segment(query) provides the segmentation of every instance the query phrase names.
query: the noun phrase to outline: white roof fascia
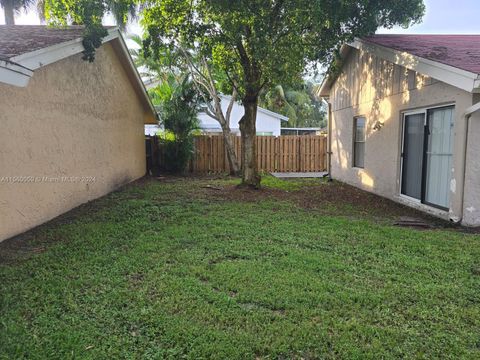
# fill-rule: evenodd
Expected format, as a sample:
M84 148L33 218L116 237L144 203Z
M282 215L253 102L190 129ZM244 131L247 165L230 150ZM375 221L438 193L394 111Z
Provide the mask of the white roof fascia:
M17 64L12 63L8 61L0 60L0 76L1 82L19 87L26 87L28 83L30 78L33 74L32 71Z
M480 75L435 61L423 58L409 53L396 50L376 44L371 43L357 38L351 43L342 46L342 54L345 50L345 46L368 52L380 58L408 69L433 78L471 93L474 92L480 92ZM320 90L320 96L327 97L334 79L327 75L322 84Z
M331 86L335 80L331 75L326 75L328 76L325 76L321 84L320 88L318 92L318 96L322 98L328 98ZM349 51L351 47L349 45L345 44L341 46L340 52L340 56L343 58L347 56ZM330 67L327 72L330 71Z
M257 107L257 109L258 111L276 118L282 121L287 121L288 123L289 118L285 116L280 114L261 107Z
M123 37L117 27L115 30L118 35L113 38L117 38L120 42L121 48L128 60L129 66L134 73L135 74L135 78L137 82L141 89L143 95L147 100L150 109L154 115L158 117L158 114L153 104L152 103L145 86L129 52L127 46ZM112 39L108 40L109 41Z
M469 116L476 112L480 110L480 102L472 106L467 109L464 115L465 117L468 116Z
M12 57L10 60L14 62L30 69L35 70L39 68L80 53L84 51L84 48L82 43L83 39L81 37L69 41L54 45L31 52ZM121 36L117 28L113 28L108 30L108 35L102 39L102 44L110 41Z
M265 109L259 106L257 106L257 111L259 111L266 114L283 121L288 121L289 119L289 118L281 114ZM231 100L231 96L222 94L220 94L220 97L223 97L224 99Z
M360 39L357 39L349 45L360 50L364 50L373 54L383 59L398 65L425 75L459 88L468 92L473 92L476 87L476 83L478 79L478 74L467 71L448 65L413 55L407 52L403 52L375 44L364 41Z

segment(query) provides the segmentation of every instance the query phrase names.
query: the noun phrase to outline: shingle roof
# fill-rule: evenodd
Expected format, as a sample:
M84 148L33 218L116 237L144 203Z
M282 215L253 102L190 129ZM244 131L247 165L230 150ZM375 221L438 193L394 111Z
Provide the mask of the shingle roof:
M7 60L20 55L76 39L83 37L83 26L70 26L62 28L55 28L39 25L11 25L13 26L0 25L0 59Z
M409 53L416 56L448 65L480 75L480 35L374 35L374 36L363 38L362 40L396 50Z

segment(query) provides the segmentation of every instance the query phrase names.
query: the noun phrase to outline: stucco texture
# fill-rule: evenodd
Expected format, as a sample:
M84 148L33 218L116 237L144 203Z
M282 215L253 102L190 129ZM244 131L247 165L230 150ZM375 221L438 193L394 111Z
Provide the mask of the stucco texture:
M360 50L352 49L343 66L343 70L332 87L329 100L332 109L331 124L331 139L332 161L331 172L334 178L388 198L415 206L400 196L401 153L402 135L402 113L407 111L450 104L455 104L454 148L452 175L453 184L450 196L450 212L442 212L420 204L419 208L445 218L461 216L462 202L461 195L463 163L462 146L465 129L464 113L466 108L472 105L472 94L439 81L432 79L376 57ZM366 122L365 169L353 168L353 136L354 118L358 116L365 116Z
M146 110L132 86L129 76L112 45L108 42L98 50L95 62L89 63L82 60L79 54L36 70L27 87L23 88L0 84L0 121L2 128L0 135L0 241L25 231L59 215L81 204L99 197L145 174L144 122L146 115Z
M465 175L465 185L464 204L463 223L472 226L480 226L480 161L479 157L480 151L480 129L480 112L475 112L470 119L469 128L467 153Z

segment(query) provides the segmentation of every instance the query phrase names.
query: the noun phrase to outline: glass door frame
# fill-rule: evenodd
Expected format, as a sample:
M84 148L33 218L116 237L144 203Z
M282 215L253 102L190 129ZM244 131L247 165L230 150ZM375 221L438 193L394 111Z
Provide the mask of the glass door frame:
M401 113L401 117L402 121L401 126L401 140L400 157L399 196L414 202L445 211L449 211L449 208L434 204L425 201L426 189L427 154L428 148L428 132L424 130L423 158L421 178L421 199L417 199L402 193L403 179L403 173L405 137L405 121L407 116L424 114L424 126L425 130L428 130L429 122L429 111L439 109L453 107L455 111L455 103L451 103L449 104L428 107L405 111Z
M400 191L400 196L409 200L420 204L422 203L424 186L423 184L423 180L424 164L422 164L422 174L420 174L422 183L421 188L422 186L422 191L421 198L419 199L410 196L403 193L403 186L404 164L405 142L406 116L419 115L423 114L424 118L424 128L426 127L427 115L427 108L423 108L425 109L420 109L409 111L402 112L401 140L400 165L400 176L399 180L400 186L399 193ZM425 146L425 133L424 135L424 148ZM425 161L423 153L423 161Z

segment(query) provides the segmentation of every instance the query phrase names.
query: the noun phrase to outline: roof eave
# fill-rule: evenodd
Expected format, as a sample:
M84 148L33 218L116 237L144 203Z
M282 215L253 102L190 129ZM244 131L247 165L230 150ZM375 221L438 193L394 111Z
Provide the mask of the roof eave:
M144 83L138 71L128 50L128 48L123 37L118 29L114 30L119 34L115 38L119 41L120 47L127 60L130 69L134 75L135 81L141 92L146 105L153 116L153 118L145 122L147 124L158 124L158 114L151 100Z
M371 53L385 60L421 74L426 75L443 82L471 93L474 92L480 92L480 78L478 74L464 70L448 65L411 54L407 52L403 52L356 38L353 42L342 46L342 48L346 46ZM335 80L330 76L326 76L319 92L321 97L328 97L332 86Z
M322 81L318 95L321 98L328 98L330 95L331 86L332 86L336 79L336 77L330 73L331 71L331 65L327 71L327 75ZM349 53L351 48L349 44L345 44L341 46L340 51L340 57L345 58L348 54Z
M68 57L74 55L78 54L84 51L83 43L83 38L80 37L75 39L57 44L44 48L13 57L10 60L27 68L33 71L39 68L50 64ZM102 44L110 41L121 36L117 28L113 28L106 30L108 31L108 35L102 39Z
M273 117L282 121L289 121L289 117L283 115L264 108L257 106L257 111L259 111L263 113ZM232 97L230 95L220 94L220 97L222 97L227 100L231 100Z
M83 42L83 38L80 37L75 39L10 58L9 64L15 64L15 68L3 66L0 60L0 76L1 82L20 87L26 87L35 70L58 61L80 53L84 51ZM153 116L145 123L156 123L158 120L158 115L153 105L142 80L134 64L122 35L118 28L110 28L106 37L102 38L102 44L118 39L121 51L127 60L128 67L132 72L134 80L139 89L144 103Z
M330 96L330 92L331 88L333 82L331 78L331 75L327 75L322 82L319 90L318 95L321 98L327 98Z
M34 74L32 71L17 64L10 62L11 61L0 60L0 78L4 83L15 86L20 87L27 87L30 77Z

